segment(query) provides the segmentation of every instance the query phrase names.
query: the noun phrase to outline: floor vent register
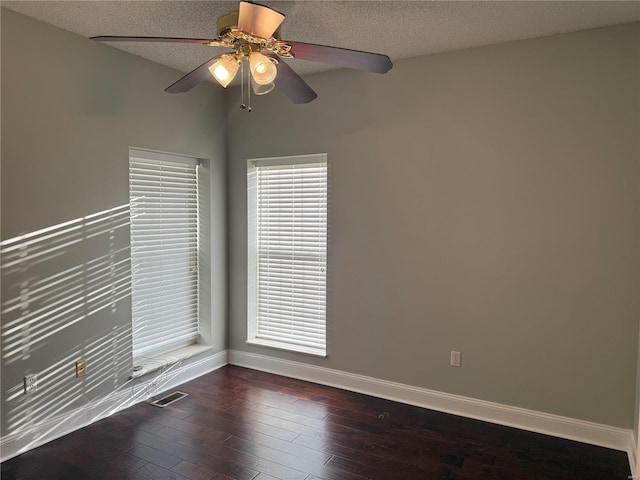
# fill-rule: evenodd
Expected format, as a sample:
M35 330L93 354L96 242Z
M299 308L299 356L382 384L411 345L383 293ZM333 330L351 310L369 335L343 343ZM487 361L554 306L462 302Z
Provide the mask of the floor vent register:
M182 392L176 391L161 398L151 403L152 405L163 408L170 404L171 404L187 396L188 394Z

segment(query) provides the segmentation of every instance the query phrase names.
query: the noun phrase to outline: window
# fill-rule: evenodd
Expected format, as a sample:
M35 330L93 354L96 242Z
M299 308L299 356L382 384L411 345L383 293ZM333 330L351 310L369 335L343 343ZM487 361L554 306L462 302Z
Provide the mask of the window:
M306 156L250 160L248 168L248 342L322 356L326 356L326 271L327 249L327 163L325 154Z
M198 293L199 211L198 180L199 162L194 159L131 149L130 154L130 177L131 239L133 355L137 358L195 343L198 336Z

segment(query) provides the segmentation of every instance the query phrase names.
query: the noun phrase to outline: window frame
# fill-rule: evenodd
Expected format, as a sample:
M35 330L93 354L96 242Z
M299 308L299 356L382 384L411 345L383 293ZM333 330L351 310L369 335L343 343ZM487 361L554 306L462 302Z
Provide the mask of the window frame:
M136 351L134 342L133 329L138 328L134 315L134 267L133 252L134 246L133 233L130 233L131 237L132 279L131 287L132 309L132 355L135 365L140 364L145 365L144 372L153 367L153 364L163 358L168 357L168 352L176 353L181 352L181 356L186 358L191 355L208 347L203 345L201 332L203 327L201 318L200 291L202 271L201 258L201 241L204 212L200 190L203 183L201 177L204 161L198 158L134 148L129 148L129 200L132 201L132 191L131 172L133 159L148 160L154 162L168 162L180 164L187 164L196 166L196 175L194 183L197 195L196 206L197 213L196 222L195 258L196 278L195 288L193 290L195 294L196 332L192 338L169 344L162 345L157 348L143 351ZM133 228L133 208L131 214L131 224L130 229Z
M326 288L327 276L328 241L328 169L327 154L314 154L282 157L256 158L247 160L247 302L247 343L267 347L322 357L327 357L327 325L326 306L327 292ZM324 309L324 335L322 347L314 347L279 341L260 338L258 334L258 291L259 287L258 262L258 168L289 165L304 165L321 164L326 168L325 185L325 225L326 231L324 247Z

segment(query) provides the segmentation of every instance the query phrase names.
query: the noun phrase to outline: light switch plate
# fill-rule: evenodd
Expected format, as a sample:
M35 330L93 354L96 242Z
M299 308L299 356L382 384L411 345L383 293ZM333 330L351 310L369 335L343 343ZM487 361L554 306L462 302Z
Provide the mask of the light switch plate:
M85 376L87 372L86 367L86 361L87 360L83 359L76 362L76 376L77 378Z

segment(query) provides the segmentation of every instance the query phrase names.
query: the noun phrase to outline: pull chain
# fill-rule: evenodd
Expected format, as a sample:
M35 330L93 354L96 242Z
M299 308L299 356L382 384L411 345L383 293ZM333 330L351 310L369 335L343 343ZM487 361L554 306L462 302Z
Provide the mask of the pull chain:
M247 80L248 106L248 111L250 114L252 110L251 103L251 70L249 67L247 70Z
M241 71L241 99L240 110L244 110L246 107L244 103L244 61L242 60L239 62L241 63L240 67Z
M240 61L241 65L240 66L241 90L241 100L240 109L243 110L247 109L249 113L252 111L251 102L251 72L249 68L247 70L247 74L246 78L247 84L247 104L244 103L245 98L244 91L245 78L244 71L244 66L245 60L243 57Z

